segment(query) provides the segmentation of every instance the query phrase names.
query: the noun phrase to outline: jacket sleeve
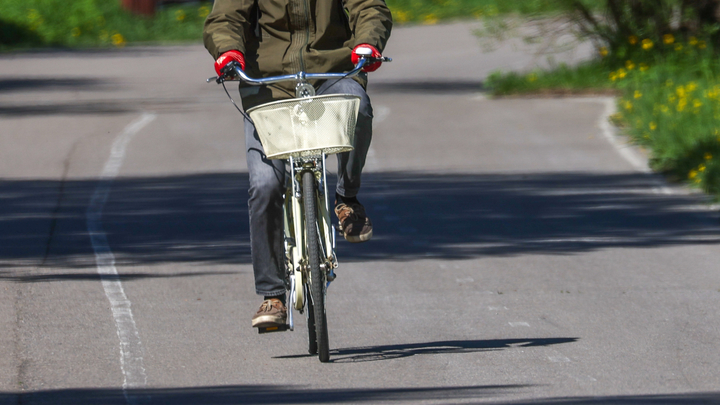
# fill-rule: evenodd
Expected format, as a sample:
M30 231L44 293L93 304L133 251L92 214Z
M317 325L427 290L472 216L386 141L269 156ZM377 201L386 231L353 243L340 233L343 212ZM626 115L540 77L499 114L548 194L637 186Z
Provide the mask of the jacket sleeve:
M391 13L384 0L345 0L344 3L346 9L348 10L350 27L353 33L353 38L349 44L351 48L361 44L367 44L372 45L382 52L387 42L391 32L392 26L392 18Z
M216 60L222 54L230 50L237 50L245 54L246 52L245 44L251 30L253 6L256 0L216 0L212 10L205 22L203 34L204 46Z

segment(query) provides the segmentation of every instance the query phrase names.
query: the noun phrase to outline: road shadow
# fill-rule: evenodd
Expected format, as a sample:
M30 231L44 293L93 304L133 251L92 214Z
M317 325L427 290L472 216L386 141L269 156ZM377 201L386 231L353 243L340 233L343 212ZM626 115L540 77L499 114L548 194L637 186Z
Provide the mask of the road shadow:
M0 405L10 404L37 405L47 404L60 405L127 405L127 403L148 405L159 404L186 405L239 405L262 404L319 404L342 403L383 403L392 402L419 403L425 401L440 400L444 401L476 399L494 397L521 390L529 386L517 385L489 385L445 387L320 389L310 389L296 386L276 385L236 385L230 386L154 389L109 389L93 388L38 391L29 393L0 393Z
M681 245L720 244L720 226L716 213L704 207L700 195L670 195L654 192L656 178L642 174L552 173L521 175L483 174L430 174L397 172L365 175L361 199L366 205L375 227L375 239L364 244L337 243L341 262L384 260L406 261L433 258L456 260L493 256L536 254L566 255L611 248L652 248ZM193 175L116 179L103 213L103 226L118 264L127 266L177 262L196 263L246 264L250 262L247 198L248 179L246 173L212 173ZM88 235L85 214L90 198L98 184L95 179L65 181L23 180L0 180L0 267L32 267L41 264L57 268L79 268L96 265ZM13 273L5 277L22 277Z
M493 385L428 387L422 388L311 389L294 386L272 385L230 385L223 386L142 389L86 388L47 390L21 393L7 392L0 393L0 405L46 405L124 405L128 403L147 405L163 404L182 405L229 405L367 403L440 403L451 404L458 403L508 405L593 405L603 404L622 405L703 405L720 404L720 392L685 393L656 395L600 396L545 398L510 401L499 399L512 394L526 396L526 391L533 386L523 385Z
M366 347L344 348L331 350L331 362L338 363L351 363L397 359L421 355L454 354L471 353L501 350L519 347L529 347L550 346L577 342L578 338L541 338L537 339L506 339L484 340L461 340L403 344L370 346ZM284 359L306 357L315 357L310 355L290 355L288 356L277 356L276 359Z
M508 402L490 402L499 405L607 405L705 405L720 404L720 392L702 392L698 393L688 393L657 395L637 395L615 396L570 397L529 400Z
M150 273L128 272L118 275L100 275L96 272L78 273L61 273L32 275L26 274L21 275L0 271L0 280L22 283L54 282L69 281L116 281L125 282L143 279L172 278L178 278L203 277L208 276L237 274L240 272L220 272L214 271L167 273L158 274Z
M415 93L426 94L470 94L488 91L484 87L483 81L463 80L459 80L450 81L445 80L441 81L421 81L405 82L401 81L383 82L372 81L369 85L369 90L373 93L382 93L417 94Z
M46 78L28 77L0 77L0 94L14 92L47 91L107 91L116 87L112 82L104 79L88 78L54 78L50 79Z

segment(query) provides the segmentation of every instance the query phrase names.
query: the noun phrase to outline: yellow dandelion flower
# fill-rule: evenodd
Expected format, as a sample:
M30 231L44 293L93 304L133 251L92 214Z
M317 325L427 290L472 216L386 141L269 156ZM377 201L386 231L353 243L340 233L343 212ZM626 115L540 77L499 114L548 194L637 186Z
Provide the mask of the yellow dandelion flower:
M634 93L634 98L637 99L638 99L642 98L643 94L638 90L637 89Z
M694 182L697 184L700 184L702 181L702 179L700 178L696 178Z
M198 10L198 16L201 18L206 18L209 14L211 10L210 9L208 6L201 6Z
M602 57L606 57L609 53L609 51L607 47L601 47L598 52Z
M186 18L186 14L184 10L177 10L175 13L175 17L178 22L182 22Z
M663 113L668 113L669 111L669 107L666 105L662 105L661 104L660 109Z
M698 87L697 83L693 82L691 82L687 84L685 88L687 92L691 92L695 91Z
M663 37L663 42L667 45L673 44L675 41L675 39L673 35L671 34L665 34Z
M627 76L627 72L622 68L620 68L617 72L617 74L618 78L622 79L626 77Z
M404 11L400 10L396 10L394 11L393 12L393 20L397 21L399 23L405 23L409 21L410 17L408 13Z
M648 39L644 39L642 42L642 48L645 50L649 50L653 48L654 44L652 40Z
M707 46L705 41L699 41L697 47L700 49L705 49L706 47Z
M616 73L615 72L611 72L613 73L610 73L609 78L613 82L617 80L617 78L618 78Z
M627 110L631 110L633 109L633 105L631 101L627 100L622 103L624 108Z
M688 178L690 179L694 179L696 176L697 178L698 172L695 170L691 170L688 174Z
M703 164L702 164L697 168L698 172L704 172L706 170L706 166Z
M678 102L677 108L676 108L678 112L680 112L684 111L684 110L687 105L687 99L685 98L681 98Z
M437 24L438 20L437 16L433 14L429 14L423 17L423 24L428 25L433 25Z
M628 37L628 42L632 45L634 45L638 43L638 37L634 35L632 35Z
M713 155L711 153L707 153L704 155L704 159L707 160L708 160L712 159Z
M645 72L645 71L649 70L649 66L648 65L644 63L640 63L639 65L639 69L641 72Z
M689 40L689 44L692 46L693 46L697 45L699 41L698 40L696 37L692 36L691 36Z
M682 44L678 43L677 43L674 48L676 52L677 50L678 52L683 50L684 48Z
M654 122L650 122L649 125L649 127L651 131L655 131L657 128L657 124Z
M527 76L527 78L528 82L532 83L536 81L537 81L538 77L536 73L533 73Z
M124 47L126 43L126 42L125 38L119 33L117 33L111 36L111 38L112 44L118 47Z
M627 61L626 61L625 65L628 70L633 70L635 67L636 66L635 63L630 60L629 60Z
M686 91L685 87L681 86L679 86L676 88L676 92L679 98L680 97L685 97L686 95Z
M702 106L703 104L700 100L696 99L695 101L694 99L693 106L696 108L698 108Z

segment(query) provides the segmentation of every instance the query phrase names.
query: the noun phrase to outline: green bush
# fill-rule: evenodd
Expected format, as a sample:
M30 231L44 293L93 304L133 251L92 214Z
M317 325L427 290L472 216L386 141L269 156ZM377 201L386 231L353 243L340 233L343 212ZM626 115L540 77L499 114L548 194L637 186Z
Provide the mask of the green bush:
M624 59L632 49L628 44L628 37L656 43L662 42L668 35L680 40L687 40L691 37L702 37L714 42L718 41L720 1L714 0L605 0L598 2L597 8L593 10L579 0L556 0L557 6L563 8L567 14L577 25L580 32L606 47L611 54Z

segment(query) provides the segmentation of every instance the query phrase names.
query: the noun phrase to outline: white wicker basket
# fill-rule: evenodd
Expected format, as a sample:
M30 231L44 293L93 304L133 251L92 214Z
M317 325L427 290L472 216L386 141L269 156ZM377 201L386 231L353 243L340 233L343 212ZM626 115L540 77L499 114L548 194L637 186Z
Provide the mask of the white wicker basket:
M327 95L278 101L251 108L248 112L255 125L266 155L270 159L286 159L290 157L306 157L345 152L353 149L354 133L360 101L360 97L342 94L340 95Z

